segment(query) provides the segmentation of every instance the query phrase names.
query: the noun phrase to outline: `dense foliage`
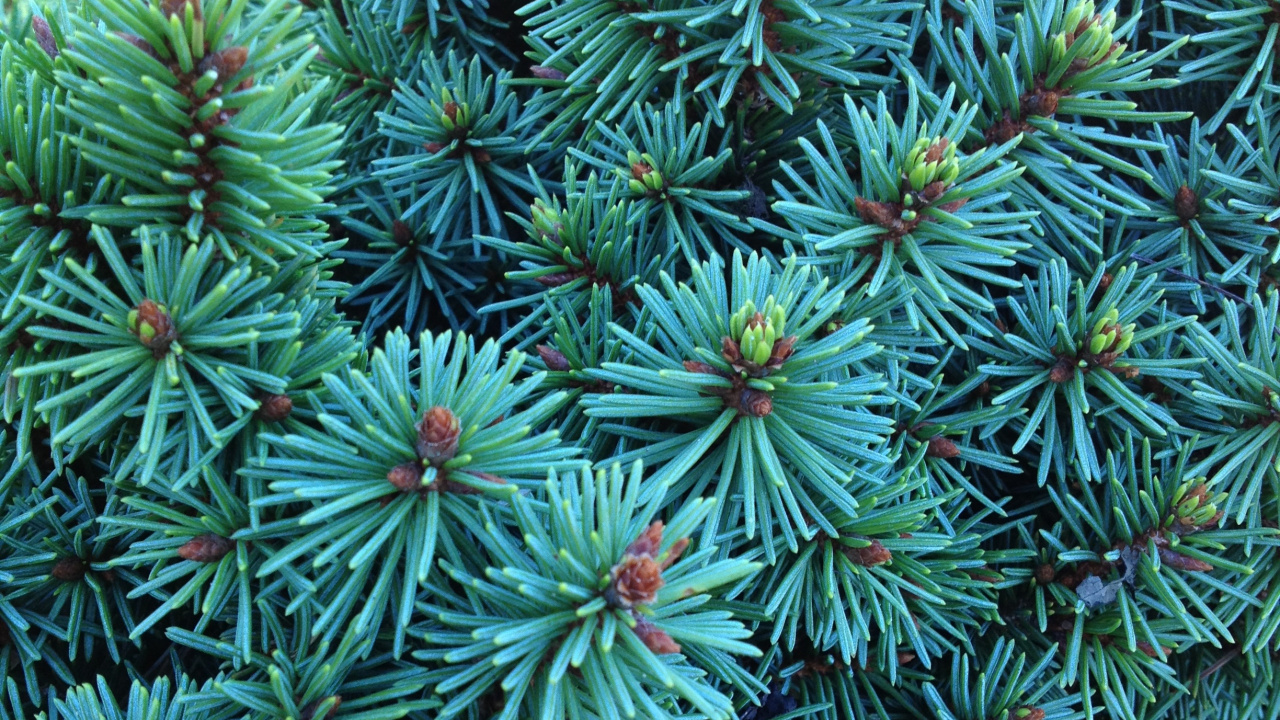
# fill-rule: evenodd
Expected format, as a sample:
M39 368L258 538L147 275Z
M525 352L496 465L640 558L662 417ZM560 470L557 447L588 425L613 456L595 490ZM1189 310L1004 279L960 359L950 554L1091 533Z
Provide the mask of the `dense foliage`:
M0 53L0 720L447 720L791 720L1277 720L1280 703L1280 6L1272 0L374 0L33 0L6 8Z

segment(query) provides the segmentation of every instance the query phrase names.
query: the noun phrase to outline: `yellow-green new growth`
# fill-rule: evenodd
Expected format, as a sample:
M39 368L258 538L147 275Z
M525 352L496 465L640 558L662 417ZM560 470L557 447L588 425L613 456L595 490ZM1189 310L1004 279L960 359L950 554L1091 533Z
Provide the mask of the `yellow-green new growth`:
M561 218L561 212L558 206L546 203L542 198L538 198L531 204L531 216L534 232L538 239L551 240L558 243L560 233L564 227Z
M1060 62L1070 51L1072 68L1078 72L1098 65L1123 51L1125 44L1115 42L1114 33L1116 22L1116 12L1112 10L1101 16L1096 14L1094 0L1085 0L1070 8L1063 19L1062 30L1053 37L1051 52L1051 65Z
M442 125L448 132L453 133L459 128L465 129L469 127L470 114L468 104L456 102L450 90L446 88L441 91L441 97L444 105L437 104L433 99L431 106L438 114L439 119Z
M1127 350L1132 342L1136 324L1132 323L1121 327L1118 323L1119 314L1116 309L1112 309L1095 323L1091 332L1086 340L1088 353L1092 355L1098 355L1106 353L1120 354Z
M956 146L947 137L919 138L903 163L902 173L912 191L919 192L935 182L942 182L944 186L949 185L959 176L959 163L956 157ZM909 195L904 202L909 205L912 201Z
M761 366L767 364L772 356L775 342L784 336L786 315L784 309L776 303L773 296L769 296L762 310L758 310L754 302L749 299L730 319L730 337L738 343L742 358Z
M1198 529L1212 524L1220 516L1219 505L1227 500L1227 494L1222 492L1209 496L1206 478L1199 477L1182 482L1171 497L1171 510L1166 523L1175 529L1184 528Z
M650 153L638 153L634 151L628 151L627 156L629 167L625 169L619 168L614 170L622 179L627 180L629 189L636 194L644 194L660 192L664 187L664 179L660 171L656 169L656 162Z

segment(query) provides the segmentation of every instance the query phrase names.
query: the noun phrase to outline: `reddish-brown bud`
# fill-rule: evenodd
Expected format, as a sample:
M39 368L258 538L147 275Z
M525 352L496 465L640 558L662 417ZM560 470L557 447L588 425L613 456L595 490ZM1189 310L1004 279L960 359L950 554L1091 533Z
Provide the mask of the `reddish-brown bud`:
M652 603L656 598L656 594L665 584L661 574L661 566L649 555L638 556L626 554L621 562L611 569L611 582L605 596L613 606L631 608Z
M648 649L656 654L673 654L681 652L680 646L664 631L659 628L642 615L635 614L636 624L634 631L637 636L645 645Z
M929 146L926 150L924 156L924 162L940 162L945 156L945 152L950 143L949 137L941 137L939 141Z
M409 462L393 467L388 473L387 478L388 482L402 492L410 492L422 489L422 482L423 468L419 463Z
M177 339L177 331L167 311L161 306L150 299L144 299L130 315L130 329L139 339L142 344L152 350L154 356L158 359L166 355L173 341Z
M424 148L430 153L436 153L440 151L445 147L442 143L433 141L422 144Z
M1013 713L1009 715L1010 720L1043 720L1046 716L1045 711L1037 707L1020 707Z
M630 167L633 178L634 179L643 181L644 176L652 172L653 168L646 163L640 162L642 163L632 163Z
M156 53L149 43L138 36L122 32L114 32L115 35L141 51L152 57L156 57Z
M1162 647L1158 648L1144 641L1140 641L1136 643L1137 650L1154 659L1163 660L1167 653L1166 649Z
M395 220L392 224L392 239L397 245L406 246L410 244L414 238L414 234L411 228L404 222L400 220Z
M1059 94L1054 90L1040 89L1027 94L1021 98L1020 109L1023 116L1053 117L1057 110L1059 101Z
M892 557L891 552L878 540L872 539L869 546L859 548L845 547L842 552L855 564L865 567L870 567L884 564L890 561Z
M565 80L568 76L563 72L553 68L537 65L533 65L530 69L531 74L536 78L554 80Z
M556 349L547 345L540 344L536 348L539 355L548 370L552 371L565 372L569 371L573 368L570 363L563 353Z
M58 560L52 568L50 573L52 577L60 581L69 582L77 581L84 577L88 568L87 563L78 557L68 556Z
M897 663L900 665L905 665L910 663L915 660L917 656L914 652L906 651L899 651L896 653L897 657Z
M953 441L940 435L929 438L926 453L928 457L948 459L956 457L960 454L960 450Z
M1053 565L1048 563L1043 563L1038 566L1035 571L1035 577L1037 582L1043 585L1048 584L1053 582L1056 576L1056 571Z
M184 559L202 563L212 563L220 560L235 548L235 542L225 537L210 533L193 538L177 549L178 555Z
M233 46L208 55L201 61L199 68L202 73L212 69L216 71L220 80L225 80L234 76L242 70L248 58L248 48L241 46Z
M889 203L867 200L860 197L855 197L855 207L864 222L878 225L887 228L892 227L895 223L900 221L900 212L895 211L894 207Z
M721 371L717 368L709 364L697 361L684 361L683 366L686 371L693 373L715 375L722 375Z
M201 0L162 0L161 5L162 12L166 18L176 15L181 19L185 19L185 9L188 5L192 6L194 13L194 19L199 20L203 19Z
M741 392L739 404L740 410L751 417L762 418L770 414L773 408L772 398L766 393L749 388Z
M260 398L260 404L256 415L262 420L268 422L281 422L291 414L293 407L292 399L287 395L281 394L268 394Z
M653 557L657 555L661 545L665 526L662 521L653 521L626 549L626 554L630 555L641 556L645 555Z
M456 455L461 428L459 419L447 408L436 405L428 410L421 421L416 426L418 433L416 448L419 458L428 462L434 466L438 467Z
M33 16L31 22L32 30L35 38L38 44L45 53L51 58L56 58L60 53L50 27L48 23L45 19L38 16Z
M1186 185L1182 185L1177 189L1174 199L1174 207L1175 213L1179 219L1185 222L1189 221L1197 216L1199 211L1199 199L1195 191Z
M1071 380L1074 376L1076 368L1074 362L1069 358L1060 358L1050 370L1050 380L1057 384L1062 384Z
M664 525L662 521L654 521L627 548L621 561L610 570L611 580L605 596L612 606L626 608L650 604L656 599L656 593L665 585L661 572L675 562L689 545L689 538L682 538L673 544L666 556L660 563L658 558L663 539Z
M1166 548L1159 548L1159 555L1162 563L1177 570L1196 572L1205 572L1213 570L1213 566L1202 560L1190 557Z
M337 713L342 701L341 696L336 695L313 701L300 710L300 720L331 720ZM325 714L318 717L315 714L323 702L331 699L334 701Z

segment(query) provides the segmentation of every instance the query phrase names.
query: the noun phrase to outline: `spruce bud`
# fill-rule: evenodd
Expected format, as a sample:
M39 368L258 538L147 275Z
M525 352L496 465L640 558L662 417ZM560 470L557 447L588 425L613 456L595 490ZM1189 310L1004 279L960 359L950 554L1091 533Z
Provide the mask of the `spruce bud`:
M210 533L193 538L178 548L177 552L180 557L187 560L203 563L214 563L220 560L235 548L235 542L225 537Z
M418 435L416 450L420 459L436 467L453 458L457 454L458 441L461 431L460 422L450 409L440 406L435 406L426 411L422 420L416 424Z
M50 573L53 578L65 582L72 582L80 580L86 574L87 568L87 564L80 558L72 556L60 558L52 568Z
M128 328L139 340L142 344L152 350L154 356L158 359L168 353L171 344L178 336L166 307L149 299L144 299L138 306L129 312L127 318Z
M293 407L292 399L287 395L281 394L268 394L259 399L260 404L256 415L262 420L268 422L281 422L291 414Z

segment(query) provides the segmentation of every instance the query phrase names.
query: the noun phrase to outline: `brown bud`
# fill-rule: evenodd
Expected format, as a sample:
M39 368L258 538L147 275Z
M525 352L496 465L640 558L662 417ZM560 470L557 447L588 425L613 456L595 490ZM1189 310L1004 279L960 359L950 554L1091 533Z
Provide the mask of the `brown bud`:
M642 615L635 614L636 624L634 631L638 638L644 643L647 648L656 654L673 654L681 652L680 646L664 631L659 628Z
M138 36L122 32L115 32L114 34L136 48L153 57L156 57L156 53L149 43Z
M392 224L392 239L397 245L406 246L410 244L413 240L414 234L411 228L404 222L400 220L395 220Z
M664 523L659 520L651 523L625 550L628 555L656 557L660 548L665 527Z
M176 15L181 19L185 19L185 7L190 4L194 12L194 19L199 20L203 19L201 0L162 0L161 5L162 12L166 18Z
M540 79L559 80L565 80L567 76L561 71L548 67L535 65L530 68L531 74L535 77Z
M1213 566L1202 560L1190 557L1166 548L1159 548L1159 554L1162 563L1177 570L1196 572L1205 572L1213 570Z
M260 405L256 415L262 420L268 422L281 422L291 414L293 407L292 399L287 395L281 394L268 394L259 399Z
M855 206L862 220L868 223L879 225L887 228L892 226L896 222L900 220L900 213L895 211L892 205L883 202L866 200L860 197L855 197Z
M935 180L927 185L919 192L917 196L920 201L926 204L932 203L944 195L950 184L942 180Z
M661 574L662 570L658 563L649 555L636 556L629 553L624 556L623 560L611 569L611 582L606 592L606 597L614 607L631 608L640 605L651 604L656 598L656 594L665 584Z
M742 363L743 359L740 348L739 343L728 336L722 337L722 357L727 361L735 366Z
M311 702L300 710L300 720L331 720L337 713L342 701L341 696L335 695L324 698ZM332 699L334 702L323 716L317 717L314 715L323 702Z
M953 441L940 435L929 438L926 453L928 457L947 459L956 457L960 454L960 450Z
M241 46L233 46L207 56L200 62L199 69L202 73L211 69L217 72L219 79L228 79L239 73L246 63L248 55L248 48Z
M683 366L686 371L693 373L715 375L722 375L719 369L709 364L697 361L684 361Z
M939 141L929 146L924 155L924 162L939 162L944 158L946 150L950 143L949 137L941 137Z
M1052 117L1056 113L1060 96L1054 90L1040 89L1025 95L1021 98L1021 115L1028 116Z
M152 350L154 356L158 359L166 355L172 343L177 337L177 332L168 313L159 305L150 299L145 299L135 308L136 316L136 324L130 328L139 339L142 344Z
M795 336L788 336L775 342L768 363L768 367L776 369L792 355L794 351L794 346L798 338Z
M457 119L458 107L457 103L453 101L446 101L443 107L443 112L450 120L456 122Z
M48 23L45 19L38 16L33 16L31 22L33 33L38 44L43 51L51 58L56 58L60 53L50 27Z
M1140 641L1136 643L1137 650L1154 659L1163 660L1168 651L1165 648L1161 647L1158 648L1144 641Z
M56 579L66 582L70 582L77 581L84 577L88 568L86 563L80 558L72 556L60 558L51 570L51 576Z
M740 410L751 417L762 418L770 414L773 408L772 398L766 393L748 388L741 392L739 404Z
M434 466L438 467L456 455L460 433L460 421L449 409L441 406L435 406L428 410L421 421L416 426L418 433L416 448L419 458L428 462Z
M536 348L539 355L543 362L549 370L553 371L566 372L572 369L571 364L562 352L550 346L540 344Z
M892 556L890 551L878 540L872 539L869 546L859 548L845 547L842 552L855 564L865 567L877 566L889 562Z
M202 563L212 563L220 560L235 548L235 542L227 538L214 534L205 534L193 538L177 549L178 555L184 559Z
M1064 358L1059 359L1052 368L1050 372L1050 380L1055 383L1062 384L1071 380L1074 376L1076 368L1074 362L1069 358Z
M424 149L433 154L438 152L444 148L443 144L438 142L432 141L423 144Z
M1037 707L1023 707L1017 709L1014 713L1009 716L1011 720L1043 720L1046 716L1045 711Z
M633 178L637 180L643 180L644 176L653 171L652 167L646 163L640 162L642 163L633 163L630 167Z
M402 492L411 492L422 489L422 482L423 468L419 463L409 462L394 466L388 473L387 478L388 482Z
M656 593L664 584L662 572L678 559L690 543L688 538L682 538L674 543L663 560L658 562L659 552L663 541L664 525L662 521L654 521L627 547L621 561L610 570L611 582L606 591L606 598L615 607L629 608L652 603L656 598Z
M915 660L917 656L914 652L906 651L899 651L896 653L897 657L897 663L900 665L905 665L910 663Z
M1035 575L1036 581L1042 585L1052 583L1056 576L1056 571L1053 565L1048 563L1043 563L1036 568Z
M1196 193L1188 185L1182 185L1177 189L1174 199L1174 207L1175 213L1179 219L1185 222L1189 221L1197 216L1199 211L1199 199Z

